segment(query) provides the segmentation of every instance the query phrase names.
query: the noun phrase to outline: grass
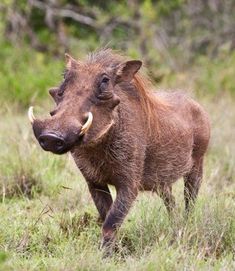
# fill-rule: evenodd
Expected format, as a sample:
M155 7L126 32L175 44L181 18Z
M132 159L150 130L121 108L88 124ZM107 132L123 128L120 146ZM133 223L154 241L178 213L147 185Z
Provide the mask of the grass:
M100 228L97 222L97 213L85 183L73 161L69 155L57 156L42 151L35 140L26 116L26 112L14 110L2 110L0 126L0 211L1 215L0 226L0 270L149 270L235 270L235 169L234 160L235 146L233 136L235 132L235 102L226 95L217 100L206 98L201 100L209 112L212 120L212 138L205 165L205 176L195 209L187 222L184 218L183 205L183 184L182 179L174 185L174 192L177 202L176 214L173 220L169 220L162 201L155 195L150 193L141 193L119 232L117 240L117 251L113 257L106 259L102 259L102 254L98 248L100 240Z

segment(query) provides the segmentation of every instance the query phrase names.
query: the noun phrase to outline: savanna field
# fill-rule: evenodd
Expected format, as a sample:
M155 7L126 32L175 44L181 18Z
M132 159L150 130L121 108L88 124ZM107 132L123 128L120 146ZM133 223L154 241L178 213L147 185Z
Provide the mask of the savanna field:
M15 57L8 57L13 52L8 48L4 53L6 61L1 70L1 78L0 83L2 98L0 129L0 215L0 270L235 270L234 256L235 252L235 170L235 146L234 142L235 126L235 101L231 89L231 82L234 78L229 68L234 59L234 55L229 59L223 59L215 65L204 60L190 72L171 74L155 88L183 88L206 108L211 118L212 136L209 149L205 159L204 178L195 209L187 221L184 216L183 181L179 180L173 187L177 203L174 217L170 220L160 198L156 195L147 192L140 194L118 234L116 251L112 258L102 259L102 252L98 249L100 240L100 227L97 222L98 215L85 182L75 165L70 155L57 156L49 153L43 152L34 138L30 124L27 118L27 104L37 105L35 109L37 116L46 116L54 104L47 93L47 88L60 81L64 63L55 59L49 60L40 53L30 55L14 50ZM14 69L14 73L9 73Z

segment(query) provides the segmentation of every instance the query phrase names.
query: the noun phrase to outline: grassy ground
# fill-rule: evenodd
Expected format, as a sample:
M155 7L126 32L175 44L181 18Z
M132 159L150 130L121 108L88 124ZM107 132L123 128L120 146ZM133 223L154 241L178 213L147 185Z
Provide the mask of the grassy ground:
M212 121L212 139L205 165L205 176L195 210L187 222L184 218L183 207L183 184L182 180L175 184L174 191L177 201L176 215L170 222L162 202L156 195L142 192L122 227L117 238L117 253L111 258L103 260L102 255L98 248L100 237L100 229L97 223L97 213L83 179L76 168L70 156L56 156L42 151L33 137L31 128L26 117L26 112L17 113L5 108L0 116L0 212L1 216L0 225L0 270L178 270L235 270L235 178L235 146L234 142L235 126L235 102L225 96L220 99L212 100L201 99L210 114Z

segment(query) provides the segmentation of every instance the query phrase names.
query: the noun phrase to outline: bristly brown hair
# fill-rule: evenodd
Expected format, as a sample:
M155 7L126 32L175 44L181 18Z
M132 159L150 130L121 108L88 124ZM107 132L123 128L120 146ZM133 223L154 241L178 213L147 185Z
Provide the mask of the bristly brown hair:
M165 109L169 106L158 97L155 95L153 90L154 88L152 83L150 79L147 75L140 71L135 74L131 83L133 84L138 92L140 99L140 104L146 116L147 124L149 132L151 133L151 129L154 121L154 125L158 124L157 108L160 109ZM116 51L109 48L104 48L89 54L86 60L86 64L97 64L103 67L109 68L113 68L118 65L125 62L129 59Z
M151 134L151 128L155 126L159 127L159 123L158 121L159 119L158 112L165 110L169 107L167 103L161 99L154 93L154 89L153 85L151 81L147 76L142 74L141 72L137 72L134 77L133 82L139 94L140 98L140 103L142 108L145 113L147 122L147 128L150 134Z

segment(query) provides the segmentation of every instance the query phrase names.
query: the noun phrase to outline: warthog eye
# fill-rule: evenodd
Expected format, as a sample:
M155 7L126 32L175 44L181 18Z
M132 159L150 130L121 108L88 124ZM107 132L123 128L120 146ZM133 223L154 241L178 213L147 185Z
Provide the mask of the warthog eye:
M98 86L97 92L96 97L97 95L97 98L104 100L108 99L112 97L112 93L109 89L109 84L110 78L106 75L104 74Z
M104 78L103 76L103 80L102 78L101 84L104 83L108 83L110 79L109 78L105 76Z
M106 91L108 86L109 81L110 81L109 77L108 77L105 75L104 75L99 85L99 88L101 92Z

